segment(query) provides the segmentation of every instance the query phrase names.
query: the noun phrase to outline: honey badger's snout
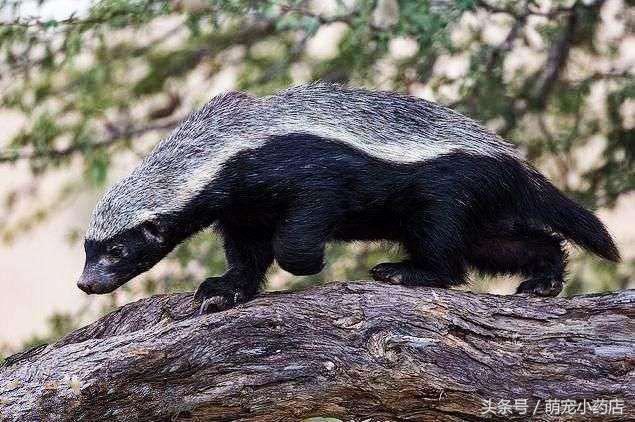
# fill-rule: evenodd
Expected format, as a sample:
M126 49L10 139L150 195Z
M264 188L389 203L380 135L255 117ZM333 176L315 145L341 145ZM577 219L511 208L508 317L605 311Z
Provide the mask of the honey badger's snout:
M88 294L100 294L109 293L113 291L123 283L110 275L91 265L87 264L77 282L77 286L83 291Z
M83 291L88 294L91 294L93 289L92 288L92 287L94 283L92 280L90 280L82 274L78 280L77 283L78 288L79 288Z

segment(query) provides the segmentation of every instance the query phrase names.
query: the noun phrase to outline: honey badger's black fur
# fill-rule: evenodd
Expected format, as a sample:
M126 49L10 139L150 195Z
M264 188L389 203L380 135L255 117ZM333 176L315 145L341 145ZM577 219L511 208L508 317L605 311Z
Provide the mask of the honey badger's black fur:
M283 269L297 275L316 274L324 267L324 246L328 241L389 240L401 243L410 256L405 262L379 264L371 270L373 278L391 283L444 287L464 283L469 268L488 274L519 274L525 277L517 292L556 296L562 289L566 258L562 245L565 237L607 259L619 261L619 255L604 227L595 216L565 197L542 176L521 160L504 154L492 157L458 149L421 162L399 163L375 157L345 143L300 132L271 136L257 148L239 151L223 163L216 177L176 212L165 213L105 240L86 240L88 278L115 281L84 286L90 292L105 292L152 266L181 241L203 228L214 224L223 236L229 269L223 276L207 279L197 290L196 299L205 311L224 309L254 296L259 291L267 269L275 259ZM107 255L118 245L125 247L110 264L89 265Z

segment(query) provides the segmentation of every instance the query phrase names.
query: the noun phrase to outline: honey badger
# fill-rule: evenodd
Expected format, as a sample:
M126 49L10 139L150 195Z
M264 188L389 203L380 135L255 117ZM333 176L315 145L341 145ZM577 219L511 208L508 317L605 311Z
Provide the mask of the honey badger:
M323 269L325 244L330 241L385 240L401 243L409 258L401 262L380 264L369 270L375 280L414 286L450 287L464 283L469 269L492 275L519 274L525 278L516 292L548 296L556 295L562 290L566 259L563 243L566 238L608 260L619 261L619 253L605 227L594 215L563 195L542 175L522 159L515 148L475 122L435 103L387 92L373 92L320 83L297 87L260 99L237 91L217 96L189 117L151 152L131 174L108 189L95 208L85 238L86 263L78 286L87 293L108 293L153 266L181 242L203 229L213 225L223 237L228 267L224 275L205 279L194 296L202 312L222 310L254 297L264 282L267 269L275 261L285 270L296 275L317 274Z

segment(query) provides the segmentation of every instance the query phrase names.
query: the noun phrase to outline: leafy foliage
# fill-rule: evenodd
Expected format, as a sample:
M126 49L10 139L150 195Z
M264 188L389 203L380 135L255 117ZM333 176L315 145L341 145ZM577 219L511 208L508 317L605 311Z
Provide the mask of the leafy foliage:
M614 206L620 197L633 190L635 79L621 52L632 28L633 5L600 1L491 1L389 0L342 2L215 0L103 0L95 2L86 15L55 21L20 16L19 1L0 0L0 8L8 18L0 27L0 107L25 115L25 124L0 153L0 165L16 165L26 159L35 178L60 169L82 166L85 178L79 183L69 183L46 209L54 209L78 191L104 188L112 179L112 169L125 158L140 156L194 107L208 100L220 84L265 95L293 84L317 79L405 91L444 103L486 124L518 146L562 188L591 208ZM218 239L204 234L178 248L170 257L172 265L161 276L151 275L144 278L143 293L194 287L203 275L222 272L224 261ZM330 266L321 276L291 280L297 285L337 278L365 278L368 266L386 258L386 250L372 245L334 245L328 249ZM576 270L567 293L616 288L618 271L632 272L632 261L619 268L603 264L583 273ZM0 233L9 241L47 215L43 213L0 221ZM10 215L19 203L29 199L16 189L7 193L5 211ZM607 9L624 28L607 35ZM272 277L281 287L291 282L279 270ZM60 319L53 327L67 327Z

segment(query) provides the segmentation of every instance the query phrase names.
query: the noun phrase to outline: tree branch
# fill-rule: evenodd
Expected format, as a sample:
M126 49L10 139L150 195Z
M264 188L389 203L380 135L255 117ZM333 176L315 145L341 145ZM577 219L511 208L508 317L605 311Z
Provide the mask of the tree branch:
M500 7L489 3L484 0L478 0L474 4L490 13L498 13L507 14L517 19L525 19L529 16L540 16L552 19L560 15L573 13L577 7L585 7L590 8L600 6L606 0L595 0L590 2L578 1L574 2L571 6L557 6L545 12L536 9L531 7L534 2L530 2L522 13L511 8Z
M313 288L303 292L266 294L247 304L224 312L200 317L193 316L190 294L160 295L129 304L51 345L9 359L0 370L0 421L49 420L98 420L121 421L191 420L297 420L313 416L330 416L342 419L403 420L482 420L483 400L527 399L530 413L538 400L561 399L585 400L612 399L624 401L623 414L612 417L616 420L633 418L635 340L632 335L635 291L554 299L484 295L438 289L401 287L371 282L348 282ZM552 420L542 409L531 420ZM557 420L573 420L581 416L564 414Z
M73 26L89 27L107 24L112 24L113 19L123 17L128 18L133 22L138 21L142 16L141 11L150 9L152 5L153 0L147 0L144 6L139 6L135 8L123 8L108 10L101 10L93 8L92 13L97 12L97 15L90 14L85 17L79 17L75 12L71 13L69 17L59 20L51 19L43 19L38 16L33 16L23 17L19 16L12 20L8 21L0 21L0 28L5 27L18 27L28 29L35 29L40 31L62 27Z
M88 145L84 144L74 144L62 149L40 150L32 152L15 151L14 153L6 151L0 151L0 163L7 162L12 162L25 159L52 158L57 158L67 156L85 149L94 149L107 147L119 142L129 139L133 136L138 136L150 132L168 130L173 128L178 124L181 119L175 119L168 121L155 124L151 124L136 128L130 128L123 130L110 126L106 127L111 133L111 135L100 141Z
M542 73L538 78L535 84L533 97L535 102L535 106L539 109L543 109L547 103L550 93L555 83L558 79L567 62L569 55L570 46L573 40L577 24L577 13L571 13L567 18L566 24L562 34L552 45L549 51L546 64Z

